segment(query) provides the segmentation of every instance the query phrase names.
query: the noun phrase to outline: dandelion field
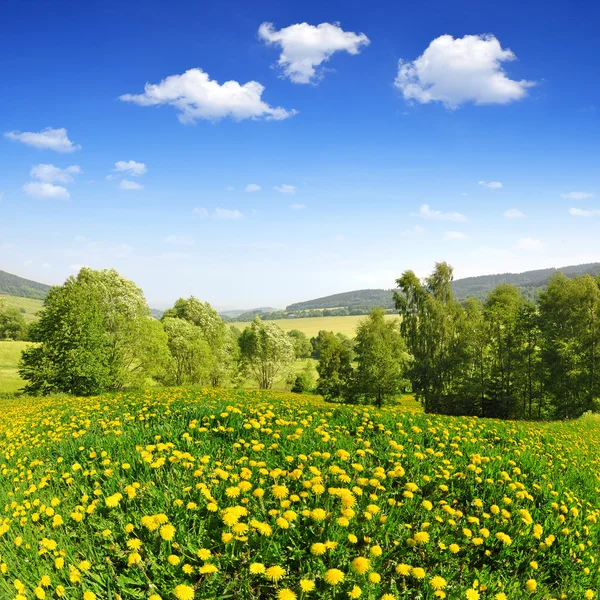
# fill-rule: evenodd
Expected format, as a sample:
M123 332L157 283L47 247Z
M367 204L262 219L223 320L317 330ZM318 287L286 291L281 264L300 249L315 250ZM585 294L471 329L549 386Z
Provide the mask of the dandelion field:
M455 598L480 599L594 599L600 587L600 425L594 419L552 424L532 424L424 415L408 404L377 409L326 404L313 397L258 391L166 389L95 397L0 400L0 598L20 600L37 598L175 600L219 598L254 599L362 598L371 600Z

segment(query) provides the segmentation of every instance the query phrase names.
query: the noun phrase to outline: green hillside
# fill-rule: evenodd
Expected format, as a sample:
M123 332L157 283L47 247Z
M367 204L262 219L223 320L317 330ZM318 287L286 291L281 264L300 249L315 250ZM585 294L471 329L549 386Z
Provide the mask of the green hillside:
M41 300L45 297L51 286L23 278L0 270L0 295L16 296L24 298L31 298Z
M0 292L0 303L4 304L7 308L17 308L23 315L25 321L29 323L37 319L37 313L43 308L43 301L39 299L6 295Z
M578 265L529 271L521 273L509 273L479 276L460 279L455 280L452 284L453 292L459 300L464 300L470 297L484 299L490 290L503 283L508 283L514 285L520 289L525 297L531 300L536 300L539 294L545 287L551 276L560 271L568 277L573 277L584 274L600 275L600 262ZM342 293L291 304L285 310L289 312L304 310L347 308L351 310L364 308L368 310L374 307L393 308L393 290L375 289L366 289Z

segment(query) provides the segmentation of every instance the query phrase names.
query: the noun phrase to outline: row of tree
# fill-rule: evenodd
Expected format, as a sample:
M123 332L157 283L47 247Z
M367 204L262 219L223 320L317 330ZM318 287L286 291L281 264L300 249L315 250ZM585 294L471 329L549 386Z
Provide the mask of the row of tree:
M83 268L76 277L71 277L61 286L53 287L47 296L37 322L30 327L29 338L36 343L23 352L19 373L27 382L25 393L46 394L60 392L82 395L96 394L106 391L143 386L155 381L165 385L237 385L252 376L261 388L270 388L276 379L284 377L289 373L296 357L312 354L312 345L300 331L287 335L273 323L264 323L258 318L242 332L227 325L210 305L195 298L179 299L172 308L165 311L160 321L153 318L140 288L113 270L99 271Z
M440 262L432 274L422 282L412 271L407 271L397 281L396 306L402 316L401 330L411 357L407 373L417 398L422 401L426 411L503 418L562 418L575 417L596 408L600 392L600 280L587 275L569 279L559 272L551 278L537 305L525 300L516 287L504 283L494 289L484 302L470 299L463 304L454 299L450 285L453 277L452 267Z

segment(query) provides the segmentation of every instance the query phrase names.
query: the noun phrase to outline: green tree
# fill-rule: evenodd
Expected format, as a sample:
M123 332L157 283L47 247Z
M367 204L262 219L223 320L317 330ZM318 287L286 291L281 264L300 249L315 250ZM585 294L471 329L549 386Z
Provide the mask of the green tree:
M488 401L483 408L483 416L505 418L520 416L525 403L524 382L523 341L519 324L519 318L524 305L524 301L518 288L509 284L501 284L490 292L484 306L484 318L488 334L489 351L488 358L490 363L488 385Z
M316 391L328 401L339 400L347 397L348 387L353 374L353 353L348 344L344 343L344 340L332 332L320 331L318 337L318 345L319 361L317 367L318 377Z
M143 384L148 378L160 373L168 354L166 335L160 324L152 319L146 302L140 289L113 270L95 271L84 267L76 277L71 277L61 286L52 287L46 298L38 322L31 327L31 339L39 344L24 351L19 372L27 382L25 392L36 394L59 392L87 395Z
M302 331L295 329L288 331L287 334L292 340L294 346L295 354L296 358L307 358L311 356L312 350L312 346L308 338Z
M193 296L187 299L180 298L175 303L174 307L165 311L162 317L163 320L167 318L177 318L185 320L198 327L203 337L210 349L210 359L209 374L211 385L216 386L223 385L234 376L237 354L237 344L229 326L221 319L218 313L208 302L203 303Z
M264 322L257 316L249 326L245 328L238 340L242 363L256 379L261 389L269 389L277 379L284 377L289 373L295 359L294 346L290 338L275 324L271 322Z
M213 362L210 348L198 327L186 320L172 317L162 318L162 324L167 335L170 357L163 380L168 385L175 385L198 384L208 382L210 378L210 370Z
M386 321L384 309L374 309L366 319L362 320L358 326L355 341L355 349L357 365L356 371L352 380L352 390L353 394L364 400L376 403L379 408L388 400L397 396L406 385L405 373L409 358L405 342L400 333L398 320Z
M0 298L0 340L4 339L11 340L21 340L26 339L27 333L27 325L22 314L18 309L6 307L4 302Z
M588 275L571 279L566 278L563 274L558 273L550 279L547 290L540 295L540 321L542 344L542 358L544 366L545 387L553 416L561 418L578 416L589 410L593 410L599 394L598 381L598 367L600 363L600 288L597 281Z
M464 308L453 296L451 289L453 274L452 267L446 263L437 263L432 274L421 283L413 271L407 271L397 280L398 290L393 293L396 306L402 316L401 329L412 359L408 372L416 398L422 402L426 412L444 412L454 414L471 414L477 410L471 399L464 396L465 376L472 364L472 354L468 344L469 336L465 334L469 327Z

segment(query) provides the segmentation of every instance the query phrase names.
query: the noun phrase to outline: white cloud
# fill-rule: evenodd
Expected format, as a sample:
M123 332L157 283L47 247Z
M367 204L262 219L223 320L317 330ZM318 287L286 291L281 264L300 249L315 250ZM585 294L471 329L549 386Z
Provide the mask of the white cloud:
M63 153L69 153L81 149L81 145L76 145L68 139L67 130L64 128L55 129L47 128L39 132L22 132L12 131L4 134L7 138L15 141L19 141L25 144L42 149L48 149Z
M273 189L279 192L289 194L293 194L297 191L297 187L287 184L283 184L280 186L274 186Z
M77 165L72 165L64 169L62 169L51 164L37 164L39 165L34 165L30 171L30 176L41 181L49 183L57 182L66 184L71 183L74 181L73 175L82 173L81 168Z
M293 203L295 204L290 204L289 208L293 210L302 210L306 208L306 206L305 204L297 203Z
M47 263L48 262L43 262L42 264L41 262L41 267L45 269L47 268L51 268L51 264Z
M510 219L522 218L526 215L518 209L512 208L514 209L509 209L504 212L504 217Z
M165 238L164 241L169 244L180 246L194 246L194 241L188 236L170 235Z
M562 192L561 197L565 199L576 200L582 200L591 198L595 195L594 194L586 192L581 192L573 191L575 192L563 193Z
M456 231L447 231L444 235L444 239L447 241L456 241L466 239L467 236L462 232Z
M532 237L521 237L518 241L515 247L518 249L537 251L544 248L544 243L541 239Z
M208 212L206 208L201 207L197 207L192 210L193 214L197 216L203 217L207 217L209 213Z
M441 102L449 109L456 109L462 104L469 102L477 104L504 104L521 99L526 96L528 88L536 84L527 80L515 81L507 77L502 67L502 62L515 60L516 56L511 50L502 48L499 41L492 35L469 35L455 39L450 35L442 35L432 41L423 54L411 63L400 60L395 84L402 92L405 100L426 103L437 101Z
M120 189L125 190L140 190L144 188L144 186L143 185L131 180L130 180L125 179L121 180L119 185Z
M239 210L235 209L230 209L216 208L214 212L214 217L218 219L227 219L229 220L242 218L243 214Z
M215 80L211 80L208 74L199 68L193 68L180 75L169 76L158 84L146 83L143 94L126 94L119 97L123 101L132 102L141 106L171 105L177 110L180 122L186 124L194 123L200 119L206 119L214 121L227 117L237 120L254 119L282 120L296 114L296 110L287 110L281 107L272 107L260 99L265 87L253 80L242 85L234 80L226 81L221 85Z
M317 72L316 67L329 60L335 52L344 51L352 55L358 54L362 46L367 46L370 42L366 35L362 33L345 32L337 23L322 23L317 26L310 25L306 23L298 23L276 31L272 23L265 22L259 28L258 32L259 38L263 40L268 44L278 44L282 50L277 64L282 68L284 75L294 82L306 84L313 82L322 76L322 69Z
M74 241L80 243L87 241L87 238L84 236L78 235L74 237Z
M35 198L45 199L68 200L70 199L70 193L65 187L42 182L30 182L23 185L22 188L25 193Z
M82 268L90 268L89 265L83 264L73 264L68 267L73 271L78 273Z
M422 204L419 209L418 213L411 213L411 216L419 216L427 219L436 220L463 222L468 220L466 216L457 212L449 212L445 213L438 210L433 210L428 204Z
M145 163L138 162L131 160L129 161L117 161L115 164L114 171L126 173L131 176L141 176L147 172L147 167Z
M339 242L343 242L345 239L343 235L339 234L338 233L335 237L335 241Z
M228 191L233 191L235 190L234 186L226 186L225 190Z
M481 180L478 182L480 186L481 185L490 189L500 189L504 186L501 182L495 181L485 181Z
M573 216L580 217L595 217L600 216L600 210L596 209L589 210L576 208L569 208L569 214Z
M246 192L256 192L261 190L261 186L252 183L247 185L246 186L244 190Z

